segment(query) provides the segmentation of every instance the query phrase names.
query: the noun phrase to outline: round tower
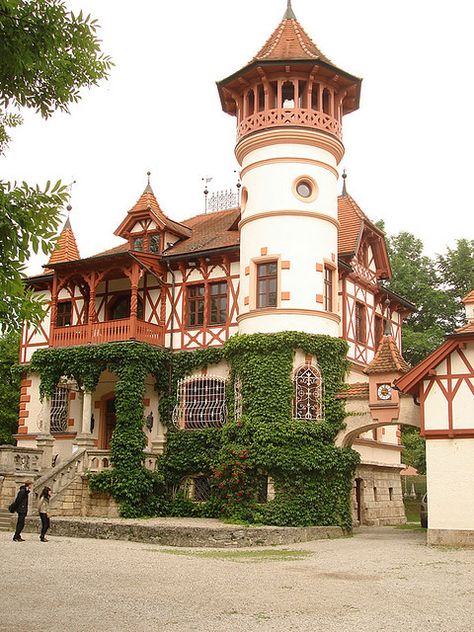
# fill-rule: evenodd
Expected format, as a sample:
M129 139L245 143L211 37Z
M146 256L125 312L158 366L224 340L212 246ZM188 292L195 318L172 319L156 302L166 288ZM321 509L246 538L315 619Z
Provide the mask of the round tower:
M298 22L289 1L282 21L263 47L247 66L217 84L224 111L237 117L237 141L235 152L241 168L242 194L240 229L240 261L239 332L244 333L269 332L291 330L339 336L337 253L338 222L337 217L337 167L344 154L342 139L342 115L358 109L361 80L337 68L315 45Z

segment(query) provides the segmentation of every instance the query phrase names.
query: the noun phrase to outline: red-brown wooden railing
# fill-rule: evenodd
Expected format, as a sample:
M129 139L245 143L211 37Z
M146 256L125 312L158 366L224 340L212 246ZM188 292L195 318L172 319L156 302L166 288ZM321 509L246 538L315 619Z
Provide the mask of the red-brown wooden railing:
M61 327L55 327L52 333L51 346L56 347L61 347L74 346L92 343L99 343L119 341L124 341L132 339L131 332L131 319L120 319L116 320L90 324ZM133 339L142 342L146 342L150 344L162 346L164 342L164 334L162 326L138 320L135 333Z

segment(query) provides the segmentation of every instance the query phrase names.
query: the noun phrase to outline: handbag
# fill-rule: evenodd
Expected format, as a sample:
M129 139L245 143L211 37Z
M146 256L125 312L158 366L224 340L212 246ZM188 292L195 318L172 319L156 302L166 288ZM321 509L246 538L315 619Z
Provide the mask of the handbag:
M16 510L16 502L12 502L8 507L8 511L11 513L14 513Z

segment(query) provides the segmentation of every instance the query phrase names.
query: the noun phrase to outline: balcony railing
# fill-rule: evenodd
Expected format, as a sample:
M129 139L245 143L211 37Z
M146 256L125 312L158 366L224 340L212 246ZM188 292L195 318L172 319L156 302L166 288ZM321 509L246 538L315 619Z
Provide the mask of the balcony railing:
M149 323L139 320L137 320L133 328L131 319L120 319L116 320L90 324L59 327L55 327L52 333L50 345L54 347L63 347L131 340L135 340L159 346L164 345L164 331L162 326Z
M242 120L239 125L237 134L238 140L247 134L265 128L290 126L315 128L323 130L332 134L340 139L342 136L342 126L337 120L328 114L310 109L288 108L290 109L278 109L266 110L255 113Z

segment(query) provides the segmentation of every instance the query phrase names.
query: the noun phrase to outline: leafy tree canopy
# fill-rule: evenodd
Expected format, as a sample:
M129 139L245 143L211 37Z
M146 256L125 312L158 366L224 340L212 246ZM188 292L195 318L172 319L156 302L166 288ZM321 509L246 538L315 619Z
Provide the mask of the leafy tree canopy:
M98 23L89 16L76 15L68 10L63 0L0 0L0 156L4 153L9 140L9 129L22 123L21 108L35 109L42 117L47 118L57 110L68 111L70 104L79 101L81 88L94 85L107 76L112 64L110 58L102 53L97 35ZM23 319L37 323L43 313L42 305L23 284L24 269L31 250L36 253L41 249L46 254L52 250L60 219L60 211L68 196L67 189L59 182L52 186L49 182L43 187L0 181L0 330L16 330Z
M423 242L412 234L407 232L403 232L388 238L388 246L393 276L389 284L390 289L417 305L417 311L408 318L404 327L403 340L403 351L406 358L413 365L417 364L441 343L446 335L464 323L464 309L461 300L474 286L474 240L458 239L454 248L447 248L446 254L430 257L424 254Z
M20 382L20 377L18 371L12 373L12 367L18 362L19 348L19 334L14 332L0 338L0 445L10 443L14 444L13 434L17 431L19 402Z

